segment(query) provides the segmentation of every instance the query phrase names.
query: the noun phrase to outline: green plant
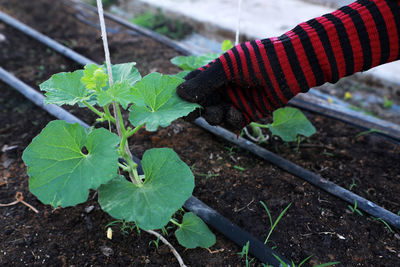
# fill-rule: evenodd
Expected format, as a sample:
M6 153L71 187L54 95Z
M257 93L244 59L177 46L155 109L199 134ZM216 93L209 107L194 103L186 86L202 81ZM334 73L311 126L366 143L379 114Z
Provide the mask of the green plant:
M362 136L367 135L373 133L381 133L381 131L377 129L373 128L370 129L366 131L361 132L354 137L354 139L356 139Z
M349 190L352 190L356 185L355 180L356 179L352 178L352 182L349 187Z
M175 94L175 89L183 79L153 72L142 79L133 62L111 66L115 83L110 86L106 66L87 65L83 70L78 70L71 73L58 73L40 85L41 90L46 91L46 103L61 105L66 104L73 105L77 103L82 104L99 116L98 121L120 122L121 137L103 128L97 129L85 129L77 124L70 124L64 121L51 121L24 151L23 159L28 168L30 191L44 203L57 207L73 206L87 201L89 189L98 190L98 200L103 210L116 219L128 222L135 222L138 227L145 230L160 229L172 220L172 216L191 195L194 187L194 178L189 168L172 149L167 148L151 149L145 152L142 162L145 175L140 177L137 172L137 165L126 150L127 140L143 127L150 131L155 131L160 127L168 126L174 120L191 112L197 105L183 101ZM200 231L209 238L198 246L209 247L214 243L215 237L210 231L206 231L198 224L187 223L199 220L194 214L188 213L180 225L173 221L179 228L176 235L180 243L186 245L191 235ZM133 127L127 125L123 120L120 106L130 112L129 121ZM109 105L116 103L116 119L110 115ZM131 180L129 181L122 175L124 171ZM102 106L104 111L97 109L95 105ZM125 162L119 163L118 158L122 158ZM173 189L180 187L179 192ZM185 231L185 235L178 234Z
M288 264L277 256L278 255L274 255L275 258L280 262L282 267L300 267L308 261L312 256L312 255L309 256L304 259L297 265L292 260L290 265ZM329 263L318 264L320 265L316 265L313 267L324 267L331 266L341 263L339 262L327 262Z
M285 107L275 110L273 113L273 123L267 124L251 123L252 127L266 128L270 130L272 134L278 136L285 142L292 142L296 141L299 142L300 135L304 136L309 137L315 133L316 129L300 110L292 107Z
M394 232L387 222L381 218L377 218L372 216L371 217L374 221L378 221L384 224L388 229L391 233L395 233Z
M281 212L277 219L273 222L272 217L268 208L266 204L262 201L260 201L261 204L264 208L267 213L269 219L270 225L270 229L268 234L264 242L264 244L268 243L269 241L270 236L280 220L290 207L291 205L291 203L289 203L287 207Z
M248 240L245 245L242 247L242 251L239 253L238 253L241 257L241 258L245 260L245 266L247 267L251 266L251 264L254 260L255 259L248 256L250 243L249 242Z
M363 216L363 214L357 207L357 200L355 200L354 206L348 205L348 207L352 213L358 212L357 213L361 216Z
M394 104L393 101L389 100L385 95L383 99L384 100L383 107L383 108L388 109L390 109L393 105Z
M88 198L90 189L98 191L98 201L102 209L114 218L125 223L134 222L137 227L158 237L172 249L174 248L159 234L152 229L162 229L170 222L179 227L174 233L179 243L188 248L212 246L215 242L215 237L202 220L192 213L186 213L180 224L172 217L192 194L194 187L194 177L190 169L171 148L150 149L145 152L141 163L145 175L139 175L137 170L138 164L133 161L128 146L128 139L144 127L149 131L155 131L160 127L166 127L176 119L186 115L200 106L181 100L176 93L176 87L184 80L177 77L156 73L152 73L142 78L134 63L110 65L101 0L97 0L107 64L100 66L93 64L86 65L83 70L54 74L51 78L40 85L40 89L45 92L45 103L60 105L80 105L86 107L98 116L98 121L105 121L116 126L118 135L103 128L85 128L77 123L72 124L59 120L51 121L24 151L22 158L27 167L30 191L41 201L54 207L69 207L85 202ZM129 112L129 123L123 119L121 108ZM110 106L113 106L114 116L111 115Z
M180 20L176 19L170 19L164 16L162 12L159 10L155 13L148 11L132 19L131 18L131 22L140 26L153 30L158 33L169 37L173 39L178 40L182 39L193 31L192 27L186 23Z

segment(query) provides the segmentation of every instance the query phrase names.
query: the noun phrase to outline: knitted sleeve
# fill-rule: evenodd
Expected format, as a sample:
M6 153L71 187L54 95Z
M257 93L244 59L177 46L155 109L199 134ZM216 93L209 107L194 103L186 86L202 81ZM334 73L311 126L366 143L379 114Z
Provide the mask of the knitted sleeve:
M248 88L248 90L238 90L228 84L225 92L235 106L244 111L251 117L262 117L259 113L264 114L285 105L292 97L301 92L306 92L310 88L328 82L334 83L342 77L399 59L400 53L399 47L400 17L400 1L392 0L360 0L333 12L300 24L293 29L278 37L252 41L238 45L221 56L217 61L221 62L227 80L241 88ZM246 103L256 103L251 106Z

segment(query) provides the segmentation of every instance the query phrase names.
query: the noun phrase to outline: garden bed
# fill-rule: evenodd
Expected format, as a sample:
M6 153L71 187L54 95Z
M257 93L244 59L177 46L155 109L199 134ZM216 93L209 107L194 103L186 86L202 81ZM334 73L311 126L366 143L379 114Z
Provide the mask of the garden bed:
M397 229L393 234L380 222L375 221L365 214L361 216L350 212L345 203L246 152L236 148L189 123L180 120L155 134L142 131L130 146L134 153L140 156L150 147L172 147L193 170L196 176L195 196L261 240L268 234L268 218L259 201L265 201L275 219L289 203L293 204L272 235L270 246L275 246L279 253L298 262L312 254L311 263L321 263L329 261L340 261L343 266L395 266L400 260L400 237ZM24 148L51 118L2 83L1 105L0 148L18 146L1 154L0 178L6 178L7 184L0 187L0 203L13 202L16 191L21 191L28 202L41 211L37 215L21 204L0 209L1 227L0 263L4 265L27 264L69 265L142 264L170 266L177 263L166 247L161 246L158 250L148 243L154 238L144 233L138 235L135 230L128 236L122 236L119 227L114 227L114 240L108 240L105 235L105 226L113 220L101 210L94 200L74 208L52 210L38 202L28 191L26 170L20 158ZM354 138L361 130L308 112L307 115L317 128L317 134L302 144L298 152L295 147L274 140L266 146L274 152L346 188L353 184L351 190L397 214L400 209L400 152L400 147L380 138L370 135ZM103 60L103 52L99 34L96 29L81 23L73 16L75 11L58 2L46 0L34 1L20 1L0 0L0 9L99 63ZM0 32L5 36L0 55L1 66L34 87L55 72L73 70L80 67L0 22ZM156 70L163 73L174 73L179 71L168 61L178 53L146 37L128 35L122 32L110 36L111 54L113 63L137 61L139 70L144 74ZM203 249L187 250L179 249L185 261L192 266L224 266L241 264L241 259L237 254L241 249L218 235L216 245L211 249L219 252L212 254ZM87 122L93 122L94 117L74 106L70 111ZM88 214L84 209L93 205L95 209Z

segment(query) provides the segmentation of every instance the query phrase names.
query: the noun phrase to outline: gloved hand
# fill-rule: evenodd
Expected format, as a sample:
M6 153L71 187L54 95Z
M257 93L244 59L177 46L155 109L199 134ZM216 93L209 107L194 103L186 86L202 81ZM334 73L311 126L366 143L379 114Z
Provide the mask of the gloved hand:
M266 116L274 110L287 104L290 99L300 92L306 92L312 87L321 85L326 82L336 82L339 78L383 64L400 58L400 1L386 0L360 0L333 12L300 24L293 29L278 37L248 42L236 46L206 66L190 73L185 79L188 80L177 88L178 95L185 100L198 103L203 106L202 116L211 124L219 124L226 122L238 130L250 122Z

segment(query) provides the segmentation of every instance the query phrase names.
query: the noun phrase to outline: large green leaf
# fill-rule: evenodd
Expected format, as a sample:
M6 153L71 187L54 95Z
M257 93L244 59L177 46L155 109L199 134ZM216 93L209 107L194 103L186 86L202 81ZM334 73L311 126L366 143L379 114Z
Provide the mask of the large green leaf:
M272 134L281 137L283 141L288 142L295 141L298 134L308 137L314 134L316 131L315 127L311 124L301 111L295 108L289 107L281 108L273 112L273 123L269 125L269 129L271 130Z
M30 191L41 201L46 204L50 204L54 207L60 206L64 207L68 206L72 206L86 201L89 193L89 189L96 189L102 184L107 182L113 178L117 172L118 168L118 159L117 144L120 142L118 136L104 129L87 130L78 124L71 124L58 120L49 123L24 151L22 158L27 166L27 172L30 177L29 182Z
M219 55L214 53L210 53L200 56L193 56L195 55L189 56L181 56L175 57L171 59L171 62L179 67L184 70L192 71L204 66L219 56Z
M156 131L159 126L164 127L170 125L173 120L188 114L199 106L199 105L185 101L179 98L176 93L176 87L184 81L179 78L158 73L151 73L143 78L143 79L134 86L132 93L135 99L134 104L130 109L130 122L135 126L146 124L146 129L149 131Z
M215 235L211 232L206 224L197 216L194 213L190 212L185 214L181 226L175 233L177 239L179 243L183 246L187 248L194 248L199 247L206 248L210 247L215 244L216 240Z
M40 89L45 92L46 98L45 102L49 104L64 105L64 104L73 105L85 99L87 99L89 92L86 88L81 81L81 79L83 76L83 70L79 70L72 72L64 72L53 75L50 79L40 84Z
M184 203L191 195L194 188L194 177L189 168L178 156L172 149L165 148L146 150L142 160L142 165L145 175L145 179L143 185L139 186L127 181L124 177L119 176L99 188L99 202L103 210L110 214L113 218L129 221L135 221L140 228L148 230L161 228L167 224L172 216Z

